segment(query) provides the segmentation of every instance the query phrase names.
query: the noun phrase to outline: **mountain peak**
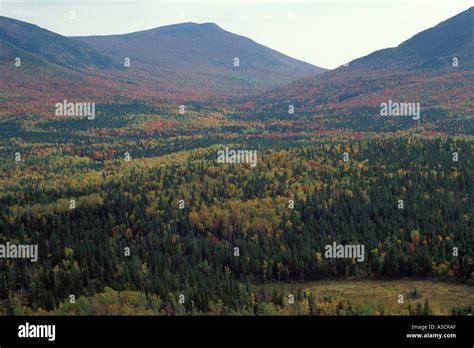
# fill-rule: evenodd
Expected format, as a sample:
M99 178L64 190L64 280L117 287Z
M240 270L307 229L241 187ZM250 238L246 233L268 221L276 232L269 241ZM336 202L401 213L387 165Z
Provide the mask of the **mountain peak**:
M159 81L171 81L183 91L186 87L194 91L196 86L204 86L210 90L209 95L229 91L241 93L246 93L250 90L260 90L282 85L300 78L315 75L325 70L291 58L257 43L248 38L232 33L221 28L216 23L208 22L203 23L185 22L122 35L80 37L72 38L86 44L96 50L112 57L129 57L137 69L148 71L150 75L159 76Z
M182 22L184 23L179 23L168 25L158 27L142 31L131 33L126 35L146 34L153 33L164 34L179 33L184 32L182 33L195 32L213 32L222 31L224 30L215 23L209 22L204 23L186 22Z
M117 68L117 71L107 72L106 77L114 82L121 83L126 80L148 91L154 90L162 94L206 97L237 95L247 94L286 84L301 78L315 75L325 70L307 63L296 60L244 37L222 29L216 23L208 22L202 23L188 22L169 25L126 34L67 37L21 22L16 25L0 18L0 35L9 48L0 51L0 62L12 60L14 56L30 62L29 66L33 67L33 58L39 60L34 67L40 72L46 63L78 71L84 76L88 73L103 74L98 70ZM130 62L129 66L125 66L125 61Z

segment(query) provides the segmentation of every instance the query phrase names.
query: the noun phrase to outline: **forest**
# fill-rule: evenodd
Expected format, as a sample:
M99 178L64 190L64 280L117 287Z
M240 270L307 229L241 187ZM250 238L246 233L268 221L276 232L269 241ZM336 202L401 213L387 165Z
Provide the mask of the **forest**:
M383 136L331 135L320 137L273 136L267 132L260 137L252 136L252 125L241 128L227 119L217 128L214 121L222 117L218 112L200 111L208 114L204 122L191 112L185 120L173 115L147 123L154 109L144 107L142 116L130 119L125 112L101 125L100 113L93 128L88 120L46 121L39 123L9 119L0 123L7 137L1 141L0 244L11 242L39 245L39 261L33 264L28 260L0 260L0 313L9 314L294 314L330 315L379 314L429 315L434 313L430 301L407 303L398 311L374 305L361 304L305 290L306 282L343 279L382 280L409 278L468 284L471 290L474 283L472 174L474 167L472 155L473 143L468 138L420 135L400 136L396 132ZM324 257L324 247L334 242L341 244L361 244L365 246L364 263L351 259L329 259ZM217 163L217 152L227 147L256 151L259 165ZM472 298L459 298L460 304L449 309L449 314L472 314ZM283 284L292 284L292 290L283 289ZM287 301L293 292L294 305Z
M55 0L52 12L46 4L10 4L0 18L0 316L45 315L258 316L272 315L337 316L474 316L474 54L473 26L474 8L471 4L451 4L445 9L402 4L398 13L416 13L417 21L400 28L375 21L387 14L383 6L355 6L347 12L340 3L333 9L308 2L265 1L255 6L235 0L230 7L212 4L180 4L178 19L169 0L156 11L113 1L104 16L105 3L73 6ZM334 333L352 333L337 322Z

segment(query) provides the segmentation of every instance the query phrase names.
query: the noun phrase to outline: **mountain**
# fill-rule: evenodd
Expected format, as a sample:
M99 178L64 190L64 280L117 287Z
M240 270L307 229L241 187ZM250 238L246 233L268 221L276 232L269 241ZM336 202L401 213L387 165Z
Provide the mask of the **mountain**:
M435 69L444 69L450 66L453 58L454 57L462 58L459 67L462 69L474 67L474 8L472 7L447 20L440 23L434 27L419 33L399 45L398 47L385 49L374 52L365 57L357 59L351 62L350 66L357 69L365 68L371 71L390 68L394 68L406 70L418 70L427 71Z
M281 88L277 88L254 99L255 108L247 112L254 117L270 117L267 115L279 115L288 119L288 104L294 105L298 115L312 118L314 129L344 127L352 129L371 130L378 121L372 117L380 115L380 104L389 100L402 102L419 103L425 115L424 122L433 122L437 124L452 122L450 128L463 124L474 115L474 104L472 99L474 82L474 6L439 24L412 37L396 47L380 50L351 62L347 66L343 66L320 75L302 79ZM474 129L471 121L469 128ZM454 64L456 57L458 65ZM322 116L328 116L323 121Z
M83 68L95 68L102 69L115 67L119 66L113 59L94 50L85 44L75 41L41 28L35 25L6 17L0 16L0 36L2 39L2 45L0 53L0 62L4 63L11 62L17 57L21 57L24 62L29 61L35 64L50 65L56 65L75 70Z
M428 121L445 122L446 118L454 128L474 114L472 98L474 82L473 6L465 11L439 24L412 37L396 47L380 50L351 62L346 66L322 73L323 69L293 59L243 37L226 31L215 24L182 23L123 35L96 36L67 38L30 24L0 16L0 75L1 99L9 102L0 103L0 114L34 106L33 99L51 114L51 105L59 100L74 98L108 102L134 100L182 102L229 102L238 99L233 105L241 108L242 114L252 118L275 117L282 119L293 118L288 113L288 104L296 107L295 116L309 117L313 122L306 123L315 129L345 127L355 129L363 123L363 129L369 129L378 122L369 117L378 114L381 103L391 99L405 102L420 103L423 111L436 109L436 117L428 117ZM22 57L22 67L18 68L13 65L15 57ZM130 67L124 67L124 58L130 58ZM239 66L234 66L235 58L239 58ZM453 63L454 57L459 61L457 67Z
M254 94L309 76L321 73L324 69L293 59L244 37L226 31L211 23L200 24L190 23L177 24L123 35L99 36L68 38L26 22L0 16L0 68L2 95L9 102L0 104L0 115L20 109L33 109L33 100L45 110L45 114L51 114L51 104L58 100L74 98L108 102L113 100L144 99L151 102L165 100L187 102L221 99ZM124 64L124 58L130 58L130 67ZM21 66L14 66L17 58L21 58ZM239 58L239 66L234 66L235 58ZM28 100L28 105L21 104Z
M0 86L0 115L20 112L25 113L32 112L47 115L54 115L54 103L64 99L89 99L104 93L104 89L110 94L119 94L121 89L119 85L109 77L119 73L121 68L120 64L111 57L98 52L83 43L75 41L32 24L6 17L0 16Z
M301 78L315 75L325 70L291 58L242 36L237 35L224 30L214 23L181 23L133 33L120 35L73 37L75 41L84 43L98 51L122 61L128 56L132 69L137 69L168 83L159 85L162 89L175 91L176 87L194 92L198 89L211 96L225 96L245 94L251 91L261 90L283 85Z

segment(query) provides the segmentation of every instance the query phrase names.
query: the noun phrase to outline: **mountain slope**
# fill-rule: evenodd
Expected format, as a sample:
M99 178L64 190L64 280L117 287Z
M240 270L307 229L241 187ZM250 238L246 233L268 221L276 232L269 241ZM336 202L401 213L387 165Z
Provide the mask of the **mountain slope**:
M372 70L395 68L406 70L421 70L426 71L432 69L444 69L451 64L453 57L462 57L459 67L462 69L474 66L474 8L471 8L447 20L440 23L434 27L419 33L397 46L399 47L380 50L372 53L365 57L357 59L351 62L350 66L354 68L364 68Z
M2 92L0 96L9 101L0 105L0 115L19 108L15 101L21 104L25 99L29 101L28 109L34 108L33 100L47 109L46 114L51 114L51 103L66 98L84 99L108 102L113 100L145 99L149 102L167 100L185 102L224 99L256 93L319 73L325 70L291 58L258 44L247 38L224 31L216 25L209 23L203 24L185 23L122 35L68 38L26 22L0 16L0 85ZM17 68L14 64L16 57L21 58L21 66ZM126 67L123 60L130 57L130 66ZM239 66L234 66L234 58L239 58Z
M0 16L0 36L2 39L2 49L0 52L0 62L12 61L12 56L17 57L25 57L32 60L35 64L53 64L72 69L89 68L100 68L98 69L110 68L118 66L111 57L101 54L82 43L75 41L41 28L35 25L6 17Z
M199 87L208 90L210 94L223 95L240 94L249 90L262 89L269 87L280 86L303 77L315 75L325 70L297 60L296 60L256 43L250 39L225 31L215 24L211 23L200 24L192 23L183 23L122 35L78 37L73 38L103 53L123 61L126 57L130 58L131 68L139 69L169 82L169 86L160 87L172 89L176 86L180 88L192 88ZM233 65L238 57L238 66Z
M270 115L279 115L288 119L288 104L296 106L297 114L318 119L324 124L310 123L315 129L344 127L353 129L368 130L378 122L372 117L380 115L380 104L389 100L411 103L420 103L421 109L425 111L436 109L443 111L432 118L430 112L424 112L424 122L434 122L438 124L450 121L441 119L443 117L456 117L461 124L467 119L471 120L474 113L473 91L474 81L474 42L473 27L474 6L438 25L414 36L397 47L381 50L350 62L347 67L341 67L317 76L305 78L262 95L255 101L256 107L248 113L260 117ZM453 58L457 58L460 66L453 66ZM323 120L317 118L321 116L330 116Z

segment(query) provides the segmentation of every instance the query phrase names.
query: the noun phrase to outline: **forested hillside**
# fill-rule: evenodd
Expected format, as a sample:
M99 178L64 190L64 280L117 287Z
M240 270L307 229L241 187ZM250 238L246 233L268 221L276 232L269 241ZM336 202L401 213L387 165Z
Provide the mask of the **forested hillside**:
M408 39L396 47L379 50L350 62L343 66L320 75L301 79L288 85L273 90L262 95L258 98L248 98L241 101L239 106L245 116L261 118L271 118L281 127L290 122L303 119L310 129L317 130L321 127L335 129L348 129L360 131L385 131L393 129L405 129L416 125L405 117L395 117L388 120L380 115L380 105L389 100L420 104L420 124L430 129L454 134L463 133L474 133L473 119L474 69L474 6L457 15ZM294 114L289 113L290 104L294 109Z
M209 301L220 301L237 312L248 301L252 284L272 282L295 282L351 276L369 278L430 277L471 281L473 277L472 232L472 143L459 139L396 139L347 142L265 141L238 141L224 146L258 149L259 162L257 167L216 164L216 151L225 145L198 144L198 148L157 157L153 148L129 152L134 159L127 161L118 152L109 160L94 159L87 155L74 154L68 144L60 149L48 148L46 143L25 155L25 162L15 164L13 158L3 162L0 227L4 240L38 244L41 256L37 265L26 261L4 261L0 291L5 307L12 309L12 303L22 303L32 308L52 309L69 296L92 295L107 286L117 290L138 290L158 294L166 304L179 294L186 294L186 308L209 312ZM352 259L326 259L323 247L334 242L365 244L365 262L359 263ZM14 152L14 143L3 147L3 155ZM459 161L453 161L453 152L458 154ZM75 207L71 210L70 199L75 201ZM349 160L344 162L344 153L348 154Z
M135 314L140 315L267 315L473 315L474 302L474 156L474 116L471 8L391 49L378 51L335 70L312 76L322 71L211 24L185 23L123 35L68 38L23 22L1 17L0 92L0 315L44 314L59 315ZM383 114L384 103L405 107L406 113ZM16 245L37 247L37 255L18 255Z

